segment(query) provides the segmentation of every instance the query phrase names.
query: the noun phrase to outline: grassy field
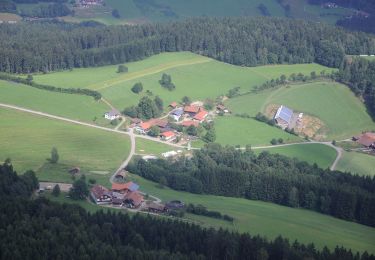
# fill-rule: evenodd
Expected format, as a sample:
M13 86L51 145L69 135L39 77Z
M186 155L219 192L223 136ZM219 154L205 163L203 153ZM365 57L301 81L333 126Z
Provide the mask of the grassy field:
M0 12L0 21L6 22L13 21L20 22L22 19L23 18L18 15L10 13L4 13Z
M311 164L315 163L320 167L325 169L330 167L336 157L336 152L333 148L326 145L320 144L311 144L307 143L302 145L295 145L282 147L278 147L265 149L254 149L254 152L258 154L261 152L266 151L270 153L275 153L286 156L299 159L297 160L305 161Z
M366 176L375 176L375 172L374 168L375 164L375 156L359 153L354 151L350 152L345 151L337 166L337 170L345 171L350 172L354 174L357 174Z
M105 112L109 110L109 107L101 101L96 101L91 97L81 95L67 94L47 91L34 88L24 85L11 82L1 81L0 79L0 102L19 106L56 115L62 116L77 120L93 123L94 118L103 125L109 124L109 121L104 120L103 116Z
M82 171L90 178L94 178L103 183L108 183L109 175L105 173L114 171L127 156L130 150L130 142L128 136L103 131L87 127L75 125L30 115L12 110L0 109L0 121L1 125L0 134L0 160L4 160L9 157L12 161L15 168L19 173L29 169L35 170L40 180L44 180L68 182L72 181L71 177L67 170L74 166L80 167ZM51 147L57 147L60 158L58 165L51 165L47 160L50 156ZM94 173L91 171L99 171Z
M137 82L142 82L144 87L144 94L148 89L155 95L159 95L164 101L167 104L173 101L179 101L184 96L188 96L194 99L203 100L207 98L214 98L227 93L229 89L237 86L241 87L241 91L244 92L251 90L256 85L261 84L270 79L278 77L283 74L288 75L301 72L308 75L311 71L317 71L328 70L328 68L315 64L283 65L252 67L251 68L235 66L210 59L202 56L187 52L181 52L177 53L165 53L153 56L141 61L125 64L129 69L129 73L121 74L116 73L117 66L109 66L94 68L77 69L70 71L58 72L42 75L34 75L34 80L39 83L56 85L60 87L75 87L95 89L100 91L106 99L120 109L137 103L141 95L135 94L129 89ZM164 90L157 81L161 78L162 73L169 73L177 88L173 91Z
M234 224L209 218L190 215L188 217L206 226L222 227L235 230L242 232L249 232L254 235L259 234L267 237L271 239L281 234L293 241L297 239L301 242L307 243L314 242L315 245L320 248L327 246L332 249L337 245L341 245L347 248L351 248L355 251L368 251L374 253L373 241L375 241L375 228L368 227L354 223L341 220L314 212L300 209L295 209L258 201L254 201L238 198L234 198L206 195L197 195L184 192L179 192L166 188L162 189L155 183L146 180L133 174L131 178L135 181L140 184L141 190L158 197L164 201L168 201L174 199L180 199L187 203L202 204L211 210L215 210L234 217L235 219Z
M162 153L170 151L175 151L179 149L179 148L174 147L167 144L165 144L141 138L136 138L136 153L140 155L151 155L160 156Z
M223 117L218 117L215 119L216 141L217 142L224 145L239 145L244 146L248 144L255 146L256 145L270 145L271 138L283 138L285 143L290 142L297 142L301 140L299 137L289 134L282 130L278 128L270 126L264 123L257 121L254 119L243 118L231 116L227 116Z
M272 91L267 91L257 94L251 94L231 99L227 103L228 107L234 112L239 113L248 113L253 116L257 111L264 111L269 104L281 104L286 105L295 110L301 112L317 117L324 122L327 133L327 140L336 139L338 140L348 138L365 130L375 129L375 124L367 113L363 103L352 93L348 87L334 82L315 82L306 84L294 85L290 87L285 87Z

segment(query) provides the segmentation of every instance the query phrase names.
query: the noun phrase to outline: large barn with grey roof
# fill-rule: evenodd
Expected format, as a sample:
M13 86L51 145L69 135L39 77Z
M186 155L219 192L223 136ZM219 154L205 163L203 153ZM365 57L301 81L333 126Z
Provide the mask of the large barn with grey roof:
M278 109L274 117L274 119L279 126L280 126L284 129L289 127L292 121L293 115L293 110L285 106L281 105Z

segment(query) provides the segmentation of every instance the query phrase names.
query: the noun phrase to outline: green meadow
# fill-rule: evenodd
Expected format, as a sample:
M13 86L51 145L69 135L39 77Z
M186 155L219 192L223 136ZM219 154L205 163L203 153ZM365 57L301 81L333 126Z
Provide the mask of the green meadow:
M375 162L375 156L365 154L352 151L351 152L345 151L344 151L342 157L338 163L337 168L337 170L340 170L346 172L352 172L350 173L366 176L375 176L375 168L374 170Z
M71 71L56 72L47 74L34 75L34 80L39 83L55 85L61 87L75 87L95 89L102 93L104 97L119 109L122 109L127 106L136 104L140 98L147 90L151 91L154 95L159 95L164 101L167 104L173 101L180 101L183 96L188 96L195 100L203 100L207 98L215 99L217 96L224 95L232 88L237 87L241 87L241 92L247 92L254 88L254 86L261 84L268 80L281 76L282 74L289 75L293 73L300 73L308 74L312 71L320 72L329 68L315 64L284 65L280 65L253 67L243 67L231 65L188 52L183 52L179 53L164 53L156 55L141 61L126 64L130 72L121 74L116 73L117 66L107 66L95 68L91 68L75 69ZM173 83L177 86L173 92L162 88L158 82L163 73L171 74ZM135 94L131 91L131 87L137 82L141 82L144 87L143 94Z
M335 150L332 147L322 144L304 143L302 144L298 144L289 146L269 148L263 149L254 149L254 152L258 154L264 151L274 154L278 154L286 156L297 159L301 161L305 161L311 164L315 163L320 167L325 169L330 167L336 158L337 154Z
M107 183L110 175L121 163L128 156L130 149L130 142L128 136L109 132L88 127L71 124L50 119L47 119L13 110L0 108L0 113L0 161L10 157L16 170L21 173L30 169L36 171L39 179L51 181L72 182L71 176L67 171L73 167L80 167L82 172L86 174L88 177L97 179L102 182ZM57 147L60 158L58 164L55 165L48 162L52 147Z
M136 137L136 154L143 155L149 155L160 156L162 153L170 151L175 151L179 150L179 148L162 143L153 141L138 137L137 139Z
M267 106L271 104L285 105L296 111L305 113L318 118L323 121L325 130L328 133L326 139L330 140L334 139L339 140L348 138L363 131L375 129L375 124L367 113L365 107L361 101L344 85L332 82L316 82L282 87L272 91L268 90L257 94L250 94L231 99L227 103L228 107L235 113L249 113L251 116L260 111L264 112Z
M73 119L92 123L95 118L102 124L108 124L103 117L104 113L109 110L109 107L104 103L100 101L96 101L91 97L80 95L51 92L20 84L0 80L0 102L14 105L55 115L66 117Z
M296 142L301 141L301 138L287 133L279 128L270 126L265 123L257 121L251 118L243 118L231 116L224 116L222 117L218 117L215 120L216 142L225 145L239 145L241 146L250 145L254 146L259 145L271 145L270 142L273 138L277 139L282 138L285 143Z
M375 252L373 245L375 238L375 228L365 226L324 215L311 211L300 209L295 209L259 201L253 201L240 198L235 198L207 195L200 195L175 191L168 188L160 188L157 184L144 179L136 175L130 175L131 179L139 184L142 191L160 198L164 201L176 199L182 200L186 203L202 204L210 210L214 210L231 216L235 218L234 224L228 222L200 216L188 215L188 218L196 221L202 225L210 227L221 227L242 232L248 232L254 235L257 234L272 239L279 235L288 238L292 241L297 240L304 243L313 243L319 248L326 246L333 250L336 245L344 246L355 251L364 251Z

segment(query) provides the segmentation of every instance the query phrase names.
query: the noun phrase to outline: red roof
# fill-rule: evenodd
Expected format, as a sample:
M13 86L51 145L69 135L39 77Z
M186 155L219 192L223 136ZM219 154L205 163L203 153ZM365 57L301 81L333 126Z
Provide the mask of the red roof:
M157 119L152 119L148 121L151 126L158 126L162 128L164 128L168 125L168 121L167 120Z
M180 124L183 125L181 126L188 127L192 125L196 127L198 127L199 123L195 121L189 120L191 121L184 121Z
M109 192L108 189L103 186L99 185L95 185L91 190L92 194L96 197L94 198L99 198L105 194L105 193Z
M200 108L197 106L189 105L191 106L185 106L184 108L184 112L191 113L198 113Z
M141 204L144 199L142 195L137 192L131 192L126 195L126 199L132 201L133 205L136 207L137 207Z
M167 138L170 137L176 136L175 135L175 133L171 131L166 131L168 132L163 132L161 135Z
M148 122L142 122L144 123L140 123L140 127L144 130L147 130L151 128L151 124Z
M199 121L201 121L205 119L205 118L208 114L208 112L203 109L199 112L199 113L194 116L194 120L195 119Z
M177 103L176 102L172 102L169 106L173 108L176 108L177 107Z
M363 145L368 147L374 144L375 144L375 133L369 133L371 132L367 133L366 133L359 137L360 138L356 141L359 143Z
M133 184L133 182L129 182L125 183L112 183L112 190L120 190L118 191L125 190L129 190L130 188Z

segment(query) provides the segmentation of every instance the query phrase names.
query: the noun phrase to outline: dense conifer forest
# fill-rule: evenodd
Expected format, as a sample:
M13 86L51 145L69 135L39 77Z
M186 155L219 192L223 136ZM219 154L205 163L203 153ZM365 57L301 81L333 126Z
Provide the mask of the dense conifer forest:
M292 243L280 237L271 242L261 237L230 232L223 230L206 229L194 224L184 223L176 220L155 218L138 215L130 216L126 214L100 211L92 214L75 205L51 202L43 198L28 199L33 190L37 188L38 183L33 172L26 173L22 176L16 175L9 161L0 166L0 194L2 201L0 205L0 259L7 259L304 259L346 259L373 260L375 257L365 252L361 255L342 248L337 247L333 252L325 248L319 252L312 244L306 246L297 242Z
M253 200L267 201L292 207L300 207L371 226L375 226L375 178L357 176L337 171L324 170L300 161L279 155L275 155L264 152L257 156L249 149L243 152L232 147L224 147L218 144L208 144L203 150L194 151L194 157L190 160L183 158L176 161L160 160L147 161L139 159L128 165L128 170L150 180L157 182L162 178L166 178L168 186L174 189L197 193L202 193L236 197L242 197Z

